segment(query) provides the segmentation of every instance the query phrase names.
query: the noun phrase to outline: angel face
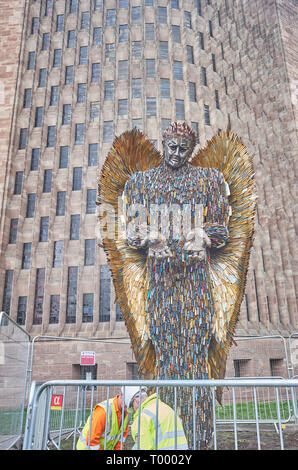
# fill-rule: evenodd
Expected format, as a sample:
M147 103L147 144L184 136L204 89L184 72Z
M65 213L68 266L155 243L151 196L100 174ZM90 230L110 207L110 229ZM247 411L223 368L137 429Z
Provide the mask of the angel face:
M173 168L179 168L184 165L188 161L192 154L194 148L191 140L185 137L172 135L174 136L169 136L166 140L164 144L164 156L166 164Z

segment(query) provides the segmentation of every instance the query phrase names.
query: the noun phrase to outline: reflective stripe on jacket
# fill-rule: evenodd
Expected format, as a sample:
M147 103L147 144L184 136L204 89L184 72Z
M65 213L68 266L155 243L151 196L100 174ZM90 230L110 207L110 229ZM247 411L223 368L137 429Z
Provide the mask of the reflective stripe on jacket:
M122 430L121 425L121 421L119 427L118 419L116 411L114 402L115 398L111 398L107 403L107 401L97 404L94 408L93 413L97 407L101 407L105 410L106 414L106 419L105 421L106 425L104 431L99 439L99 444L88 447L89 440L90 422L90 415L88 418L80 434L80 437L77 443L76 449L79 450L97 450L104 449L109 450L113 450L117 444L121 439ZM127 412L124 418L123 429L123 444L125 440L124 432L127 435L128 427L128 415Z
M175 415L174 410L158 399L158 416L156 412L157 399L156 394L153 394L141 404L140 415L140 435L138 435L139 429L139 409L137 409L134 415L131 430L132 436L135 442L134 449L147 450L184 450L188 449L187 441L180 418L176 416L176 434L175 431ZM157 433L157 448L156 445L156 431ZM175 445L175 434L177 440Z

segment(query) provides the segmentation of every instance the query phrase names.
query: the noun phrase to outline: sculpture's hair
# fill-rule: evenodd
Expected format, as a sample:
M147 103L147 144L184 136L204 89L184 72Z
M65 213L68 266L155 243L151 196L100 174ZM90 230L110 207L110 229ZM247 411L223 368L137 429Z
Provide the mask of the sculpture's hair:
M192 128L185 122L172 122L168 128L164 131L162 143L164 143L168 137L173 136L180 136L184 137L188 139L192 142L194 148L197 142L197 138L196 134Z

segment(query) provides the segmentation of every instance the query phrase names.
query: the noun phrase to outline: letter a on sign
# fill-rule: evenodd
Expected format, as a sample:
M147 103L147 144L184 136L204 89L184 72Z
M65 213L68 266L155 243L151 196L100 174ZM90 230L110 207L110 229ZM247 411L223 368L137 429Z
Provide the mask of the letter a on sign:
M54 410L61 410L62 408L63 399L63 395L52 395L51 404L51 409Z

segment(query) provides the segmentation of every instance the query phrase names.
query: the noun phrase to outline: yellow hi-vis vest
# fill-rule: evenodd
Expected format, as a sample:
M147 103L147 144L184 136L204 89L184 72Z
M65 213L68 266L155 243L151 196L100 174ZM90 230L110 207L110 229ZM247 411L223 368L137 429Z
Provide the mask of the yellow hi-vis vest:
M141 404L139 419L139 409L137 409L133 417L133 422L131 428L131 433L135 443L133 449L148 450L184 450L188 449L187 440L184 432L182 423L179 417L175 415L174 410L160 400L158 402L158 415L156 412L157 399L154 393ZM157 434L157 448L156 445L156 432ZM176 447L175 444L175 434L176 436ZM176 420L176 428L175 425L175 418Z
M101 437L98 445L88 447L87 438L90 428L90 415L88 418L84 427L83 428L76 446L76 450L97 450L102 449L109 450L113 450L117 443L121 438L122 430L120 422L120 428L118 422L117 415L113 401L113 398L108 401L97 404L94 408L100 406L104 408L107 414L106 423L106 427L105 431ZM123 434L127 427L129 415L126 415L123 422ZM123 436L123 445L125 440Z

